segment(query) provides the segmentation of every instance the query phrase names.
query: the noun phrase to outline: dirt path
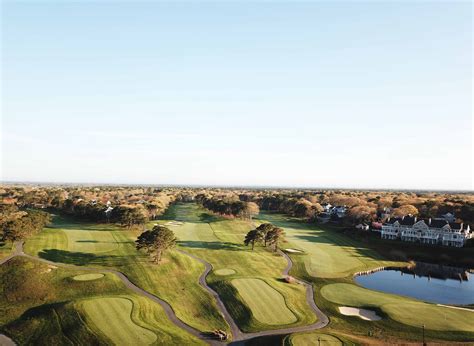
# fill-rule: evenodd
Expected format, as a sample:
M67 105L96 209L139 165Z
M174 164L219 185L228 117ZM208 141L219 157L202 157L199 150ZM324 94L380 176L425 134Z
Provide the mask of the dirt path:
M295 279L299 284L306 286L306 298L308 305L312 308L319 321L309 325L257 332L249 333L245 333L241 331L228 311L217 293L212 288L207 285L206 278L209 273L212 269L212 265L200 258L186 252L178 248L178 251L204 264L205 270L201 275L198 282L215 298L218 306L224 318L229 325L233 336L233 341L243 341L263 336L272 336L311 331L325 327L329 322L328 317L315 305L312 285L306 281ZM127 288L160 304L164 310L167 316L175 325L202 340L212 345L224 345L224 343L211 339L196 329L183 322L177 317L170 304L147 291L142 289L129 280L127 276L121 272L111 269L87 267L71 265L47 260L34 256L23 253L23 242L17 242L13 253L0 261L0 265L17 256L20 256L52 265L86 271L106 273L111 273L119 277ZM293 264L289 256L279 250L279 252L287 261L287 267L283 270L283 275L287 275L291 269Z

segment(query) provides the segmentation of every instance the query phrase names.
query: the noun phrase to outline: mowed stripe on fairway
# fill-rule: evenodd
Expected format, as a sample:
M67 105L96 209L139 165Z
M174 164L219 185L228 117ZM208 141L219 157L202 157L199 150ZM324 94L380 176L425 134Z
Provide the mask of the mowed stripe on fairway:
M84 301L82 304L87 316L96 327L116 345L148 345L154 343L157 339L156 334L136 324L132 321L131 316L133 304L130 300L123 298L100 298Z
M269 285L265 281L258 279L245 279L232 279L232 283L248 307L251 309L252 313L256 319L263 323L271 325L280 325L293 323L297 321L295 316L286 304L283 296L276 290Z

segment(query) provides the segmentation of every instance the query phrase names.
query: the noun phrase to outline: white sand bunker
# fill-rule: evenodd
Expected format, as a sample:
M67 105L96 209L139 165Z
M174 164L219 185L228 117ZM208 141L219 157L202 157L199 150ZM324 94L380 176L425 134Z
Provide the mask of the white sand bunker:
M376 321L381 320L381 317L376 314L376 312L369 310L350 307L339 307L339 310L341 314L348 316L356 316L364 320L372 321Z
M231 269L223 268L225 269L219 269L215 271L215 274L218 275L223 276L235 274L236 272L235 270Z
M288 249L284 249L284 251L291 253L302 253L303 251L295 249L289 248Z
M73 279L77 281L89 281L99 279L105 276L101 273L92 273L90 274L85 274L74 276Z

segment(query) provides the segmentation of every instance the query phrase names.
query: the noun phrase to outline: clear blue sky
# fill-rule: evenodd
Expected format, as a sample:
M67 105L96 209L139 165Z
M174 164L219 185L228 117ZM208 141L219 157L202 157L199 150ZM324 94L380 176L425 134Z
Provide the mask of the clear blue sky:
M22 181L242 185L385 188L472 189L472 2L279 2L186 3L144 2L18 2L2 1L2 179Z

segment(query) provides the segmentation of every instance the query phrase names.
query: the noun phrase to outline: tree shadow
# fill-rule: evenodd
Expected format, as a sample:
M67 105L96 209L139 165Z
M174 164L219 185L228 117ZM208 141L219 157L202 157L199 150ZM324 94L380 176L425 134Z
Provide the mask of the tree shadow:
M194 241L178 241L177 243L181 246L183 247L203 249L214 250L227 250L238 251L243 250L241 246L235 243L227 242L218 242L214 241L210 242Z
M79 266L84 266L93 264L102 265L113 265L117 264L124 263L122 256L111 256L97 255L92 253L78 252L72 252L63 250L51 249L45 249L38 253L39 257L50 261L76 265Z

